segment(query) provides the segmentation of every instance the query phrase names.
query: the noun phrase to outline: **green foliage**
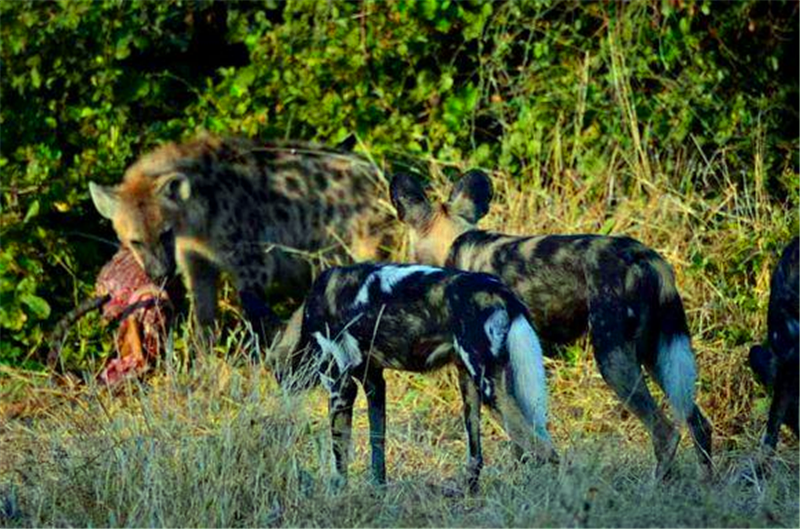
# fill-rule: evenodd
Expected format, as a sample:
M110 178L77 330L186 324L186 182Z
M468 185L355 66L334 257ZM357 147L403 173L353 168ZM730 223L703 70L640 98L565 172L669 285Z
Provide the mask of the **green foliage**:
M538 1L499 2L432 0L321 2L314 0L243 2L153 2L90 1L0 3L3 108L0 120L2 187L0 270L0 364L40 361L42 333L91 290L94 273L114 249L101 241L112 233L93 210L88 195L88 180L115 183L135 156L161 141L189 136L200 130L262 137L311 139L335 144L354 132L373 155L413 162L433 158L444 164L480 165L506 172L542 190L566 171L575 171L594 192L604 189L608 169L617 170L624 190L652 177L654 161L680 190L716 196L722 187L717 174L700 180L679 172L686 159L724 158L737 186L758 188L796 207L798 201L797 4L695 0L611 4Z

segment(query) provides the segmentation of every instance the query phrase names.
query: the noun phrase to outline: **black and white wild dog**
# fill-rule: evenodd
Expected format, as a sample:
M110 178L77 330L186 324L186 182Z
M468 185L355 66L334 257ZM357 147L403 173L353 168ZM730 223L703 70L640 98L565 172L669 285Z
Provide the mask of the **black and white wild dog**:
M707 477L712 473L711 448L712 428L695 403L696 366L684 311L671 268L658 253L631 238L590 235L550 235L523 237L478 230L475 225L488 212L493 192L489 177L481 171L469 171L455 186L447 202L432 204L421 184L410 175L397 174L391 184L391 195L400 219L411 227L412 252L417 262L497 275L527 306L547 354L553 354L552 345L570 343L588 331L601 374L623 402L646 426L650 432L657 461L655 476L660 479L669 472L680 438L679 432L656 404L645 382L641 366L645 367L665 393L679 419L688 423L699 459Z
M795 237L785 249L771 279L768 313L768 334L765 346L756 345L750 349L749 362L758 379L773 392L773 399L770 407L766 433L763 440L764 446L771 450L776 447L781 424L785 424L797 435L798 431L798 375L800 364L798 355L800 334L800 323L798 302L800 304L800 238Z
M335 469L339 481L346 481L353 406L357 393L356 380L364 387L368 404L373 479L380 484L385 483L385 393L384 368L423 373L453 362L457 368L469 448L468 473L470 490L475 490L483 463L480 440L480 407L483 402L498 413L518 452L527 452L542 460L558 460L546 427L546 384L540 344L523 304L494 276L425 266L386 264L365 264L329 269L318 278L304 304L292 317L282 338L274 350L271 362L283 387L292 387L304 372L312 374L301 387L319 380L330 393L329 409Z

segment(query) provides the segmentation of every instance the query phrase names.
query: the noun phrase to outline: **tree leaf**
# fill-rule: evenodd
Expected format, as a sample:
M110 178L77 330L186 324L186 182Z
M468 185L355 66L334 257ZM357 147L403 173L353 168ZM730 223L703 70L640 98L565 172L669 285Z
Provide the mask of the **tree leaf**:
M20 296L20 301L30 309L33 315L39 319L47 319L51 313L51 309L48 303L42 298L35 295L26 293Z

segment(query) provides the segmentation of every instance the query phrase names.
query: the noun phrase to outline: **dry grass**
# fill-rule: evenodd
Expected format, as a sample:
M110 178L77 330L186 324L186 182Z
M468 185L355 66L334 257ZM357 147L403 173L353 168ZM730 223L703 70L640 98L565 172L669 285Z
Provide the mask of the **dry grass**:
M154 376L145 385L131 384L115 396L93 385L50 397L37 413L8 422L0 429L0 480L2 523L14 526L64 525L69 526L528 526L797 526L797 444L783 445L767 478L752 478L750 450L724 450L717 454L718 480L712 487L695 480L696 464L687 442L678 457L678 477L666 485L651 481L653 460L642 429L633 418L623 418L593 372L555 377L553 427L564 460L558 468L516 465L508 442L497 425L485 418L483 432L487 462L480 494L472 498L458 493L465 453L457 386L449 368L433 378L394 373L389 379L388 488L378 493L368 481L368 454L365 403L359 398L355 430L355 451L348 488L338 492L329 491L330 466L324 392L318 390L300 397L283 395L263 368L232 366L232 360L213 358L190 374L170 372ZM577 399L558 388L575 384L584 387Z

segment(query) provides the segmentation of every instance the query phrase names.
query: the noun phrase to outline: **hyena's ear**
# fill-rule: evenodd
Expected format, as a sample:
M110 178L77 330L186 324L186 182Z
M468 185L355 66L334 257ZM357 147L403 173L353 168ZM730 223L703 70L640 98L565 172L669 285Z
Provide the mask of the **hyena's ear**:
M454 214L462 217L473 225L488 213L493 196L493 190L491 182L487 174L477 169L473 169L464 174L454 187L448 200L448 208Z
M90 194L93 202L98 212L104 217L108 219L112 219L116 210L119 200L115 188L103 186L90 181L89 186Z
M392 202L396 209L400 220L405 223L416 229L420 229L425 228L431 219L433 211L424 189L418 180L409 174L403 173L398 173L393 178L390 185L390 189Z
M175 203L186 202L191 196L191 185L187 176L182 173L172 173L159 177L156 181L156 191L159 196Z

